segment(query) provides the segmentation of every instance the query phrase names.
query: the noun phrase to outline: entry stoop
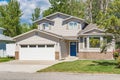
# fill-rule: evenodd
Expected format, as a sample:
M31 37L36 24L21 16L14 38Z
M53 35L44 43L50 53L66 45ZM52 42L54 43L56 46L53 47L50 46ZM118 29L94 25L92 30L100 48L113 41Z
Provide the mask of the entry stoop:
M74 61L80 59L78 57L74 56L68 56L70 57L66 57L65 60L66 61Z

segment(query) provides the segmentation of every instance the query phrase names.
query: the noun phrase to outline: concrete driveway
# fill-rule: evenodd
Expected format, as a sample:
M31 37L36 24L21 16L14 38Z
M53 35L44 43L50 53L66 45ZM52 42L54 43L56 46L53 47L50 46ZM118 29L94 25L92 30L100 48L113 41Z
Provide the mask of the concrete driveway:
M120 80L120 75L118 74L87 74L83 73L85 74L81 73L67 73L53 72L38 73L21 73L13 72L15 73L9 72L0 72L0 80Z
M37 71L38 70L43 69L47 67L51 66L59 62L60 61L21 61L16 60L8 62L0 63L0 71L2 72L6 71L7 72L26 72L33 73Z

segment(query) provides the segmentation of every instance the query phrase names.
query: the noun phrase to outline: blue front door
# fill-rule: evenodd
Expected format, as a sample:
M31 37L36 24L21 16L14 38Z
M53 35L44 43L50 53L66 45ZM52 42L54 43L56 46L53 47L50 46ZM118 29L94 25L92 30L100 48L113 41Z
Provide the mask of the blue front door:
M76 52L77 48L76 50L77 44L76 42L70 42L70 56L76 56Z

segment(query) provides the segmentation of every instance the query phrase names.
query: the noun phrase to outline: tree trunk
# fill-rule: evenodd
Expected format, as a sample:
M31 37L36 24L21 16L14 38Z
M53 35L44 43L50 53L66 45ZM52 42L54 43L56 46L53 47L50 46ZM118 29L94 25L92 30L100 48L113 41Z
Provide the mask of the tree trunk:
M89 15L90 21L92 24L93 19L92 21L92 1L94 0L90 0L89 5Z
M100 0L100 9L103 13L104 12L103 1L104 0Z

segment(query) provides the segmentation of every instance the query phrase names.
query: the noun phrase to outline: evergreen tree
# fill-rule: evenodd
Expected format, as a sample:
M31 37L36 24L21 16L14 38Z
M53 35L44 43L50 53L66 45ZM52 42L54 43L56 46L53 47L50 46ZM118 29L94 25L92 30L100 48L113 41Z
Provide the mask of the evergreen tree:
M25 23L22 23L20 28L21 32L21 34L29 31L30 29L30 25Z
M31 17L32 22L33 22L39 19L40 15L40 8L35 8L34 11L34 13L32 13L32 19ZM31 29L36 29L37 27L36 23L33 23L31 27Z
M4 5L0 6L0 26L4 27L6 29L5 34L6 35L11 36L15 36L21 33L20 30L20 18L22 15L22 11L20 9L20 5L17 0L10 0L10 2L6 5Z

